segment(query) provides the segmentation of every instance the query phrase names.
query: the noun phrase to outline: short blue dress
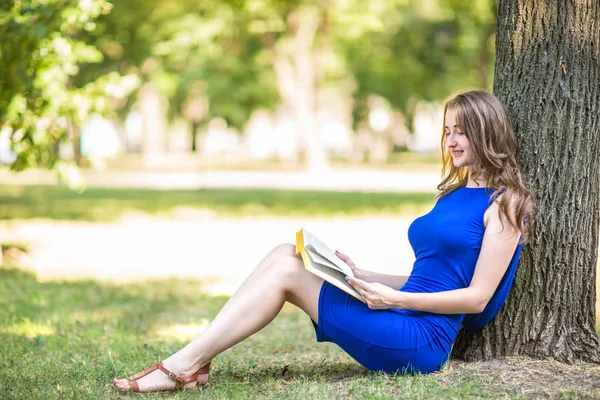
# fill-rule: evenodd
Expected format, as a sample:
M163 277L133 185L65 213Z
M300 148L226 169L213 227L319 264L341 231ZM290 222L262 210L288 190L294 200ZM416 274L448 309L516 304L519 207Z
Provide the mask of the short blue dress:
M315 327L318 342L334 342L361 364L372 371L399 373L427 373L439 370L449 357L451 349L461 326L470 329L480 329L494 317L505 302L513 280L521 250L519 245L504 276L495 293L482 313L470 315L460 314L438 314L420 311L399 309L371 310L364 304L325 281L320 292L318 321ZM480 251L484 232L484 213L491 203L492 190L485 188L469 188L463 186L439 199L432 210L427 214L416 219L409 227L408 236L416 258L410 277L400 290L406 292L439 292L469 287Z

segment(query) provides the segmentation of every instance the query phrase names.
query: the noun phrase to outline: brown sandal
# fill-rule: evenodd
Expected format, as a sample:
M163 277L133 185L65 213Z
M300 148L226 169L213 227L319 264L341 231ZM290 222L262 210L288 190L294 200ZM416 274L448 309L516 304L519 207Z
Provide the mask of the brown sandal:
M210 362L191 375L187 376L182 376L175 374L164 367L161 361L147 369L128 378L127 379L130 385L129 392L141 393L137 381L143 377L158 369L164 373L172 379L176 381L176 384L174 388L161 390L164 391L172 391L184 389L195 389L198 383L201 387L208 383L208 377L210 366ZM118 391L123 389L117 387Z

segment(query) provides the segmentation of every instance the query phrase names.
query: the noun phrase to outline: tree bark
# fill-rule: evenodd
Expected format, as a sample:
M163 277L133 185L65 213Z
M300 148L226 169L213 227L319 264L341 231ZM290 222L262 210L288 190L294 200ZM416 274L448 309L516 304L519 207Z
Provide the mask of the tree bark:
M524 249L510 296L497 318L484 330L475 333L461 332L453 352L454 356L470 360L512 355L525 355L543 358L549 357L566 362L581 360L600 362L598 336L595 330L595 280L598 246L600 123L600 2L593 0L566 1L516 0L500 0L498 9L494 92L507 106L520 147L519 163L536 201L536 209L531 241Z

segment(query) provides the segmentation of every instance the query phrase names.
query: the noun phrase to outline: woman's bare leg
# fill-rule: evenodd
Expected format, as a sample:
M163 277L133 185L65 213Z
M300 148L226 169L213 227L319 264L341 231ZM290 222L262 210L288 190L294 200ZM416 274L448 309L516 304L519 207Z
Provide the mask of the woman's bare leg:
M274 247L265 257L264 257L227 302L219 312L215 319L219 318L219 315L233 304L237 302L239 298L243 297L245 292L247 292L257 281L259 277L272 262L280 258L287 256L295 256L295 245L286 243Z
M318 301L322 280L304 269L302 261L291 253L289 246L279 246L262 261L203 333L179 351L162 362L166 368L179 375L190 375L209 362L217 355L255 333L272 321L279 312L286 300L296 305L308 314L314 321L318 321ZM158 370L137 381L141 391L150 391L173 387L175 382ZM126 379L119 380L115 378L115 384L124 391L130 387Z

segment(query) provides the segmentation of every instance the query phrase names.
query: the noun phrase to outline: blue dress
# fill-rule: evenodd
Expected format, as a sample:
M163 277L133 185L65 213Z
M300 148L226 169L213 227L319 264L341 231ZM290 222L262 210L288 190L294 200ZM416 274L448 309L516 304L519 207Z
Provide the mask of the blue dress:
M317 341L334 342L361 364L372 371L407 373L427 373L439 370L448 358L454 341L461 325L468 329L480 329L494 317L505 302L513 280L521 249L519 244L505 275L495 293L482 313L472 315L456 314L438 314L420 311L396 309L372 310L365 304L326 282L322 285L320 293L318 322L315 326ZM491 203L491 190L484 188L473 188L461 187L437 201L433 209L427 214L416 219L409 227L408 236L416 258L410 277L400 290L406 292L439 292L469 287L480 251L484 232L484 213Z

